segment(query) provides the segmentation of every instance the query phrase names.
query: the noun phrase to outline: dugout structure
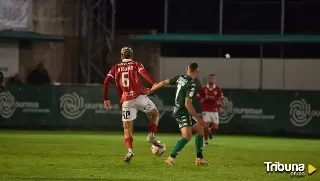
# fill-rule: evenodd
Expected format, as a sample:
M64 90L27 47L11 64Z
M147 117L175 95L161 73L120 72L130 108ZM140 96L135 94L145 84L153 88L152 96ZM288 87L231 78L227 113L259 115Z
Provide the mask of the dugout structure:
M31 32L18 31L8 30L0 30L0 52L1 56L0 71L3 72L5 79L10 78L16 74L20 74L20 79L28 74L22 74L23 70L23 67L29 67L33 64L29 62L23 56L27 48L30 54L32 47L30 45L36 42L63 42L64 38L60 36L56 36Z

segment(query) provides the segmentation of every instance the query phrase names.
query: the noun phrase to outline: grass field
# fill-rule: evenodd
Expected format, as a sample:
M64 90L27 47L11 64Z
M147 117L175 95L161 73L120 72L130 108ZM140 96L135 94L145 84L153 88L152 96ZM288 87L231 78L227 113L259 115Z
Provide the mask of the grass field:
M144 142L146 134L139 134L134 137L135 156L129 165L121 161L126 152L122 134L118 133L51 131L47 132L41 131L0 131L0 180L14 181L19 180L30 180L45 181L49 180L82 181L102 180L129 181L143 181L147 180L154 181L204 181L208 180L221 181L242 181L246 180L255 181L311 180L320 181L320 173L315 172L311 177L307 173L305 177L291 177L289 173L266 173L265 161L279 161L283 163L298 163L311 164L320 168L320 142L316 140L287 139L256 137L224 136L217 136L211 141L209 146L204 148L204 154L211 165L205 166L194 166L195 152L194 139L188 144L178 157L176 166L166 166L164 160L169 154L176 142L181 137L177 135L169 135L159 134L157 138L167 144L167 151L163 157L155 157L151 154L150 145Z

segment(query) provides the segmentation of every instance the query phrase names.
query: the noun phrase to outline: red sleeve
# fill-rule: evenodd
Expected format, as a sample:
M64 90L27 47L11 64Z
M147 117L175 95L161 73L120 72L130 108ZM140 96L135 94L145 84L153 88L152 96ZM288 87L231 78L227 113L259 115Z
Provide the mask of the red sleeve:
M218 100L219 102L223 102L224 100L224 95L221 88L219 88L219 96Z
M198 94L196 96L197 100L201 101L200 100L200 99L205 97L205 87L201 87Z
M104 81L104 100L108 100L108 89L110 84L112 80L113 78L114 80L115 75L115 71L114 66L109 72L107 75L107 76Z
M110 76L113 80L115 77L115 67L112 67L110 71L108 72L107 76Z
M140 75L150 83L153 85L156 84L156 83L150 74L145 70L143 65L142 64L137 62L138 71Z

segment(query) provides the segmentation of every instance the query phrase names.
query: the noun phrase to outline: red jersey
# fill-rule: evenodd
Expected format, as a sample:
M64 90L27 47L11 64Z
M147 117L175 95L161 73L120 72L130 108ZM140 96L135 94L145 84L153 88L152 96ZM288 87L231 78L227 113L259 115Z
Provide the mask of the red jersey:
M140 80L140 74L148 81L152 84L155 84L155 82L147 71L145 70L143 65L130 59L124 59L122 62L112 67L112 68L109 72L104 82L105 87L104 88L104 100L108 100L108 89L111 78L115 80L116 85L120 100L121 103L127 101L132 100L139 96L140 95L145 95L145 89L142 84Z
M204 99L204 101L201 105L201 111L204 112L219 112L220 110L220 105L223 100L224 100L224 96L220 87L219 87L215 85L211 88L207 85L201 87L199 93L197 94L197 98L200 102L201 99Z

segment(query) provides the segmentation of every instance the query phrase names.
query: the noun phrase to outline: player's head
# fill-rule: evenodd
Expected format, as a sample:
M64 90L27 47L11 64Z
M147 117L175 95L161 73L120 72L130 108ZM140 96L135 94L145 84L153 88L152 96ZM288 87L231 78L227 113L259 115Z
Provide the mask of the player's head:
M123 47L121 50L121 59L132 59L133 57L133 52L132 48L128 47Z
M216 84L216 78L215 74L209 74L208 79L208 83L209 85L213 85Z
M44 68L44 66L42 62L41 61L37 63L36 68L40 70L43 70Z
M187 74L191 76L192 78L196 78L198 75L199 71L199 67L197 63L193 62L192 64L191 62L187 68Z

